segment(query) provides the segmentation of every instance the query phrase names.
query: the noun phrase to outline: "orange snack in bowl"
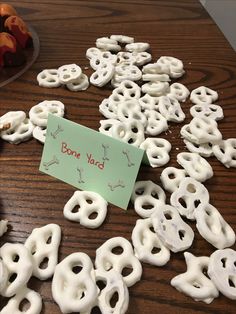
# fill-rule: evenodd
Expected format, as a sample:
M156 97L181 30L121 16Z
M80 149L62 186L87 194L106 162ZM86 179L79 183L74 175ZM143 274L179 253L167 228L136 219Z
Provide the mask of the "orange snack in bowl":
M18 16L14 16L9 16L5 21L4 26L8 33L12 34L15 38L19 44L22 48L31 47L32 47L32 38L30 33L24 21Z
M11 5L3 3L0 3L0 15L2 16L6 16L17 15L17 12L16 11Z
M11 5L3 3L0 3L0 32L6 31L4 29L4 23L5 21L8 17L13 15L17 15L17 12L16 11Z
M25 57L20 47L17 43L15 38L10 34L1 31L0 36L0 67L7 66L17 66L22 65L25 61Z
M8 4L0 3L0 67L7 67L20 66L25 62L29 55L29 53L25 51L28 48L33 48L33 39L31 34L25 22L18 14L14 7Z

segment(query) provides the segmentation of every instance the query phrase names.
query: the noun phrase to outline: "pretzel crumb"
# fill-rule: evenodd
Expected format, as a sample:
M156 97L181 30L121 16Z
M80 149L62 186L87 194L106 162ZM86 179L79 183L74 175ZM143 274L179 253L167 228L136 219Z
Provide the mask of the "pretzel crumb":
M0 131L4 131L10 128L11 127L11 123L7 123L5 124L0 124Z

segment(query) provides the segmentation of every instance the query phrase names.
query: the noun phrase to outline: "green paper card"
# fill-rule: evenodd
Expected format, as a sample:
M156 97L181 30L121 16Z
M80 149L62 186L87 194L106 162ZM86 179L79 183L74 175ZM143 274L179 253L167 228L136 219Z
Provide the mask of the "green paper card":
M133 146L88 128L60 117L50 114L48 118L46 141L45 141L43 153L39 169L43 172L59 179L74 186L79 189L97 192L109 202L124 209L127 208L137 175L144 155L144 151Z

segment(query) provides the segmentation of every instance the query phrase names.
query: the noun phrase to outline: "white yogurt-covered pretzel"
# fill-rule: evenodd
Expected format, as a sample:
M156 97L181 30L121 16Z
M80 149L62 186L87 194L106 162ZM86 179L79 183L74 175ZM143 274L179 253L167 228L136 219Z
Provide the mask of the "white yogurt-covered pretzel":
M140 280L142 273L142 268L141 264L138 259L134 255L133 248L129 241L122 237L115 237L109 239L96 250L96 256L95 263L96 269L108 271L112 268L123 276L123 279L128 288L133 285ZM128 268L131 272L127 275L122 273ZM116 251L115 249L121 249L122 253Z
M115 88L119 87L120 83L124 81L125 80L129 80L130 78L133 82L134 81L136 80L132 78L125 74L126 75L121 74L121 71L120 74L117 74L116 71L111 81L111 84L113 88ZM132 63L121 63L116 66L121 66L121 65L125 67L132 66L136 67L137 66Z
M135 111L137 111L138 112L143 114L141 115L145 115L141 112L141 107L139 103L138 99L134 98L129 98L131 99L125 99L121 102L117 104L117 117L118 115L118 110L119 112L120 117L121 115L121 119L120 121L127 121L128 118L129 120L128 115L132 112L128 112L129 110L133 112L134 115ZM127 109L127 112L124 110Z
M218 93L215 91L209 88L204 86L200 86L192 91L190 97L191 102L197 105L202 105L211 104L218 99Z
M32 134L35 139L44 144L45 143L47 128L45 127L41 127L37 126L33 129L33 133Z
M177 155L177 161L186 171L188 175L198 181L203 182L212 177L213 175L213 170L210 164L202 157L199 154L195 153L187 152L182 152Z
M195 213L198 209L199 204L205 204L205 205L209 203L209 195L208 191L203 184L202 184L198 181L192 178L184 178L180 183L178 189L173 192L171 196L170 201L171 205L175 207L178 210L181 215L187 217L188 219L195 220Z
M113 76L115 72L115 67L109 63L105 62L107 63L103 62L105 63L101 63L94 73L91 75L90 79L90 83L95 86L101 87L105 85L110 81Z
M176 208L172 206L160 203L158 210L154 211L151 218L155 232L157 233L164 245L174 252L177 252L185 250L191 246L194 238L194 233L190 226L183 221Z
M138 215L139 215L144 218L150 217L153 212L157 209L158 209L159 203L165 203L166 197L165 193L161 187L150 180L146 181L137 181L135 184L131 197L131 199L134 204L134 208Z
M96 228L100 226L106 218L107 208L107 203L104 198L97 193L89 191L75 191L73 195L65 205L64 208L63 213L65 217L70 220L80 222L80 224L86 227L91 228ZM98 215L94 218L90 217L93 214ZM76 212L75 210L76 206L80 206Z
M190 141L186 139L182 140L184 141L185 145L190 152L199 154L201 156L205 157L209 157L213 155L213 147L211 143L197 144Z
M185 102L188 97L190 93L188 89L182 84L177 82L170 85L170 91L168 95L169 96L176 98L178 101Z
M219 292L214 284L204 273L208 268L209 262L209 257L202 256L200 257L196 257L192 254L188 252L185 252L184 255L187 267L187 271L186 272L175 277L171 281L171 285L175 287L179 291L191 297L196 301L202 301L208 304L212 302L215 298L219 296Z
M236 251L228 248L221 250L217 250L211 254L209 262L208 273L209 277L216 286L219 291L224 295L230 299L236 300L236 267L235 263L236 259Z
M170 81L169 76L166 74L155 74L147 73L142 75L142 80L145 81L157 82L158 81L162 82L166 82Z
M5 243L0 249L0 256L4 264L7 268L8 277L7 279L7 283L4 288L1 292L2 295L6 297L10 297L17 293L22 287L22 286L26 285L32 274L33 268L32 259L29 251L25 248L23 244L19 244Z
M166 95L169 91L169 83L167 82L156 81L154 82L149 82L142 85L141 89L143 93L146 93L150 95L151 96L157 97L159 96Z
M176 98L169 96L161 96L159 100L159 110L162 115L168 120L166 121L171 121L179 123L183 121L185 119L185 115L181 108L180 104Z
M111 101L108 100L110 99L105 98L101 103L99 106L99 112L103 114L103 116L107 118L108 119L117 119L116 108L116 104L115 106L111 106Z
M117 92L113 93L109 96L107 100L107 105L105 102L105 106L107 106L109 110L113 112L116 116L115 118L117 118L117 113L117 108L119 104L126 100L124 96L121 94L124 92L115 93ZM114 91L118 88L120 87L118 86Z
M136 58L133 53L129 52L127 52L121 51L123 52L118 52L117 57L117 65L122 63L131 64L135 64L136 62Z
M154 110L145 110L145 114L147 119L147 124L145 130L145 134L151 135L154 136L158 135L163 132L167 130L168 128L167 120L158 112Z
M58 74L58 70L56 69L46 69L42 71L37 75L37 80L40 86L48 88L55 88L61 86L61 82L60 82Z
M117 52L121 50L121 48L118 44L117 40L112 39L107 37L96 38L96 47L103 50L113 51Z
M111 129L112 137L133 145L137 147L141 146L140 145L144 140L144 127L140 121L136 120L130 120L126 122L121 122L118 124L113 125Z
M232 167L236 167L236 138L230 138L226 140L223 140L217 144L212 146L213 153L218 160L225 165L225 167L229 168Z
M171 144L167 140L160 138L146 138L140 146L141 149L145 150L150 164L153 167L160 167L168 163L170 159L169 153L171 149Z
M167 74L157 74L147 73L142 75L142 79L143 81L158 82L169 82L170 80L169 75Z
M121 97L122 100L133 99L139 99L141 94L141 90L139 86L134 82L130 80L125 80L121 82L117 88L113 90L112 95L114 96Z
M12 313L17 314L23 314L21 313L28 314L39 314L41 313L42 305L42 299L40 295L36 292L26 287L22 287L22 288L15 296L10 299L5 307L1 310L1 314L8 314ZM21 309L20 306L23 301L27 301L27 309Z
M64 113L64 105L62 102L55 100L46 100L42 102L41 102L30 109L29 114L30 119L33 124L38 126L43 127L47 126L48 114L50 113L60 117L63 117Z
M168 192L173 193L179 186L181 182L187 175L186 171L184 169L180 169L173 167L168 167L164 169L161 174L160 177L161 182L165 190L170 191Z
M79 78L75 81L74 81L71 83L66 84L66 87L71 91L82 91L86 90L89 86L89 81L87 75L86 75L82 73Z
M167 71L168 73L168 68L164 65L159 64L155 63L150 63L146 65L142 68L142 72L145 74L149 73L150 74L162 74L164 73L165 75Z
M136 224L132 232L132 241L134 248L135 255L137 256L140 261L148 263L157 266L163 266L169 261L170 257L170 252L168 248L163 245L156 232L152 231L153 226L151 218L147 218L145 219L140 219L136 221Z
M59 226L55 224L49 224L39 228L35 228L25 242L25 246L29 251L32 257L33 267L33 275L41 280L45 280L53 276L53 274L58 261L58 249L60 244L61 238L61 230Z
M94 278L94 271L92 262L88 255L84 253L72 253L61 261L56 267L52 282L52 294L55 301L59 306L62 313L81 312L87 311L89 307L93 306L98 294L98 290Z
M167 74L169 74L171 78L178 78L182 76L185 73L182 61L174 57L168 56L163 56L159 58L156 63L164 67L165 66L167 70Z
M156 199L162 201L164 204L166 198L165 193L161 187L150 180L146 180L148 181L136 181L134 188L131 195L131 199L133 203L134 203L137 198L143 195L149 195Z
M121 123L119 122L121 121L114 119L107 119L105 120L100 120L100 125L99 132L100 132L106 135L111 136L112 136L111 127L112 129L113 125Z
M25 120L18 125L13 128L7 129L9 130L2 131L0 136L3 140L7 141L12 144L18 144L25 141L26 141L33 137L32 136L33 130L35 126L32 123L27 117Z
M112 269L108 271L105 271L101 269L97 269L99 270L95 270L95 276L96 282L103 283L105 286L99 293L97 301L97 305L103 314L125 314L128 308L129 302L129 294L127 286L124 282L122 277L119 273ZM117 294L117 299L116 304L112 304L111 301L114 294Z
M66 84L71 83L78 80L78 79L82 73L82 71L80 67L78 65L74 64L66 64L68 65L64 65L58 68L58 76L59 80L62 84Z
M120 63L122 64L118 64L115 68L115 72L114 77L117 82L121 82L125 80L137 81L137 80L141 79L142 75L142 73L141 71L136 65L132 64Z
M132 55L134 56L135 60L134 64L140 67L141 66L151 61L152 59L152 58L151 54L145 51L141 52L133 52Z
M129 36L123 35L111 35L110 38L111 39L116 41L122 44L129 44L134 42L134 38Z
M165 67L161 66L160 64L154 63L152 64L148 64L144 66L142 70L143 74L142 77L143 81L157 81L166 82L170 81L169 75L165 73L166 71Z
M206 104L202 105L195 105L190 108L190 113L192 116L193 117L199 117L197 118L207 117L213 119L217 121L223 119L224 117L222 108L220 106L212 104Z
M101 50L96 47L90 47L92 48L88 48L86 51L86 58L90 59L88 60L98 57L102 52L102 50Z
M191 132L197 140L196 142L197 144L208 143L213 143L211 144L220 143L218 142L222 140L222 135L218 129L218 125L216 121L210 118L204 117L200 118L194 117L191 121L189 125L189 128Z
M183 138L188 140L189 141L193 143L196 143L196 145L198 141L198 137L191 132L190 128L190 124L186 124L181 128L180 133Z
M235 234L233 230L230 226L224 219L219 212L215 207L209 204L201 204L195 212L196 226L201 236L218 249L223 249L232 246L235 242Z
M143 52L149 49L150 47L149 43L139 42L135 42L133 43L128 44L125 46L125 50L127 51L134 52Z
M168 78L170 73L169 65L164 62L156 62L154 63L148 64L142 68L143 73L162 74L168 75Z
M111 65L115 65L117 61L117 56L113 54L109 51L103 51L99 50L98 54L93 56L94 57L90 58L90 66L95 70L97 70L101 65L105 63Z
M160 97L153 97L148 94L146 94L140 98L139 97L139 101L141 108L143 111L148 110L154 110L158 112L159 112L159 101Z
M127 122L131 120L136 120L140 121L143 125L145 127L147 123L147 119L145 114L141 112L141 108L139 103L137 99L129 99L131 100L127 100L119 104L117 108L117 118L122 122Z
M5 290L7 284L8 278L8 270L6 266L0 257L0 294L1 296L1 291L4 290Z
M10 127L6 129L9 131L12 130L23 122L26 118L26 113L23 111L10 111L0 117L0 125L8 125L9 123ZM1 135L1 131L0 133Z
M93 308L98 308L100 311L100 313L107 314L125 314L128 308L129 302L129 292L127 287L124 282L123 278L118 272L113 269L109 270L110 271L105 271L101 269L97 269L94 273L95 280L97 285L98 295L91 306L85 311L79 312L82 314L89 314L93 313ZM113 296L115 298L113 301Z

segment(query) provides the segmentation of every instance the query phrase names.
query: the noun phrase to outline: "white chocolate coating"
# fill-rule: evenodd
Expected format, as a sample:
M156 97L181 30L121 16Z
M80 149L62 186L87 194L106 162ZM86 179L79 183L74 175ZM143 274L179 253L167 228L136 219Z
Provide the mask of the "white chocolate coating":
M29 251L32 257L33 267L33 275L41 280L45 280L53 276L55 268L58 262L58 251L61 239L61 229L59 225L53 224L49 224L39 228L35 228L25 242L25 246ZM44 266L41 265L45 262Z
M131 269L131 274L130 272L127 276L123 276L123 279L126 285L129 287L133 285L140 280L142 273L142 267L138 259L134 255L132 246L129 241L122 237L115 237L109 239L96 250L96 256L95 263L96 269L108 271L112 268L116 271L121 274L124 269L127 268ZM113 253L115 248L121 248L123 253Z
M209 261L209 257L202 256L200 257L196 257L192 254L188 252L185 252L184 255L187 266L187 270L186 272L175 277L171 281L171 285L181 292L191 297L196 301L202 301L208 304L212 302L216 298L219 296L219 292L214 284L208 277L204 275L203 270L208 269Z

